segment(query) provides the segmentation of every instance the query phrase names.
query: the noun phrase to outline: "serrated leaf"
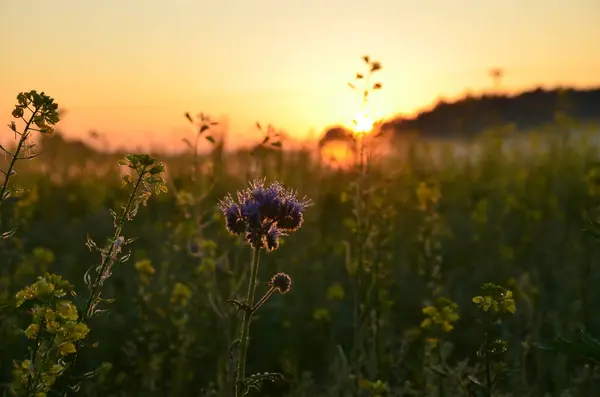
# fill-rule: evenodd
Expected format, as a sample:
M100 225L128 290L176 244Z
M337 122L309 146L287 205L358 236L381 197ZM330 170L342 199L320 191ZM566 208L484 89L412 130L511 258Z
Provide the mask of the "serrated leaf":
M209 135L210 136L206 136L205 139L210 142L214 144L215 142L215 141L214 137Z

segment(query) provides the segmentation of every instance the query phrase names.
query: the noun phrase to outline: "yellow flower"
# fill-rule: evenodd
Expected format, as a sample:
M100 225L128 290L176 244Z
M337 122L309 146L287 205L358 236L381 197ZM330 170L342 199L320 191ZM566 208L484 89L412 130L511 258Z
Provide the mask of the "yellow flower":
M184 307L188 304L191 298L192 294L191 288L186 285L178 282L175 285L172 292L170 301L174 304Z

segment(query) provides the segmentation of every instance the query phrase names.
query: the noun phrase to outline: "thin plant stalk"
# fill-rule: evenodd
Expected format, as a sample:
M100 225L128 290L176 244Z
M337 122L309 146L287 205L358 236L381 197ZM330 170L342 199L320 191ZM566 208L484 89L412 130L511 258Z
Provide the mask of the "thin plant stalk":
M364 201L363 186L365 175L366 167L364 155L364 133L360 133L358 141L359 146L357 164L359 168L356 181L355 202L357 232L356 233L357 266L355 278L354 303L354 347L358 353L360 334L362 327L360 304L362 301L362 297L364 261L364 230L365 226L363 212L365 203Z
M91 307L99 291L100 284L100 280L106 269L111 259L111 255L106 255L101 265L100 270L97 275L85 307L81 321L86 322L91 316ZM139 175L134 188L130 196L127 204L119 219L113 236L113 240L116 241L120 235L128 215L130 213L132 205L138 189L142 181L146 171L146 167L144 167Z
M245 308L242 320L240 335L240 346L238 354L235 388L235 397L242 397L243 395L245 375L245 368L249 338L249 334L250 324L253 312L254 312L253 307L257 282L260 256L260 249L255 246L253 249L253 256L251 268L251 272L248 287L246 303L247 307Z
M98 296L100 285L100 280L107 268L111 260L111 256L108 252L101 263L100 270L95 279L87 301L81 318L81 322L86 323L92 315L91 311L93 303ZM144 166L138 176L135 186L131 193L127 204L117 222L117 225L112 239L113 243L119 238L127 217L131 210L137 192L146 172L147 167ZM81 346L81 342L79 340L76 345L76 350L71 361L68 371L67 381L70 381L72 377L72 371L77 361Z
M4 200L6 192L8 187L8 183L9 179L13 172L18 156L30 133L30 128L32 123L40 108L41 107L35 107L22 133L20 133L20 138L17 147L15 151L11 156L12 158L10 162L9 166L5 174L5 178L2 187L0 191L0 207Z
M9 128L20 137L14 153L6 149L0 144L0 150L12 158L6 171L0 170L5 176L4 180L0 189L0 208L3 201L9 196L10 190L8 187L10 177L15 174L15 167L17 160L26 160L31 159L39 155L39 153L35 153L20 157L19 155L23 149L27 150L31 149L34 145L28 145L27 141L33 130L43 134L50 134L54 131L53 127L60 119L59 113L57 112L58 106L53 99L42 92L38 93L34 90L27 92L22 92L16 96L18 103L12 113L13 118L21 120L25 122L25 126L22 132L19 132L14 121L9 124ZM24 119L24 114L25 110L32 112L28 120ZM2 234L0 238L8 238L14 231Z
M365 186L368 170L368 164L366 136L373 128L368 131L356 131L358 136L356 140L356 155L357 177L355 183L355 204L356 236L357 267L354 277L353 306L354 330L353 347L355 355L359 355L361 349L360 342L364 321L364 315L368 308L361 309L361 304L368 295L364 289L367 244L365 240L369 226L367 214L367 190ZM369 93L381 88L381 83L372 84L373 73L381 69L381 63L370 60L367 55L362 58L368 66L367 75L357 74L356 80L364 80L364 88L360 91L354 84L349 83L350 88L360 93L360 105L362 113L366 112L369 102ZM360 360L354 358L357 383L360 376L361 366ZM373 277L377 278L378 274Z
M41 319L39 327L39 330L36 337L35 344L32 354L32 365L35 366L35 361L37 357L40 344L41 344L41 337L44 331L46 323L45 319ZM27 386L25 394L26 397L29 397L31 392L35 391L37 384L37 373L34 380L34 373L32 370L29 374L27 382Z
M492 397L492 393L493 387L491 371L491 361L489 355L489 347L490 342L489 331L492 326L492 312L490 311L487 317L487 327L485 333L485 365L486 387L485 391L486 393L486 397Z

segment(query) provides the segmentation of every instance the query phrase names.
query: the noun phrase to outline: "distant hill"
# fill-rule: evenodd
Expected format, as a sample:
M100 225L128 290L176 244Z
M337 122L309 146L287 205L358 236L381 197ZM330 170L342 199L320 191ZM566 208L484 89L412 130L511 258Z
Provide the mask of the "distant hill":
M410 119L401 117L386 121L381 128L398 134L416 132L425 137L471 137L489 128L500 125L512 124L519 130L533 129L554 123L558 114L566 114L571 118L580 122L600 122L600 88L588 89L557 88L549 90L539 88L514 95L497 95L487 94L476 96L467 96L452 102L439 101L433 108L419 113ZM330 140L343 140L339 125L326 130L321 141L321 145Z

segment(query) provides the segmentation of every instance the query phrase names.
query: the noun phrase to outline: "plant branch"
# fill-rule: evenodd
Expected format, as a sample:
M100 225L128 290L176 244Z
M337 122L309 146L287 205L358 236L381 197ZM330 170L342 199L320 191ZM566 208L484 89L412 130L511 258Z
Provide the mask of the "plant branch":
M80 321L85 324L92 315L92 306L99 292L101 278L111 260L111 255L106 253L100 267L100 269L92 286L92 288ZM114 241L119 237L134 200L138 189L146 172L147 166L144 166L139 173L138 178L127 204L117 222L117 226L113 238ZM81 341L78 341L76 345L76 351L70 364L68 380L71 379L72 370L78 358L81 345Z
M8 168L5 174L6 175L2 187L0 191L0 207L5 197L8 186L9 179L13 172L16 162L18 158L18 155L29 135L29 130L32 123L40 108L41 107L35 107L35 109L27 122L23 132L21 135L15 152L12 156L12 158Z

